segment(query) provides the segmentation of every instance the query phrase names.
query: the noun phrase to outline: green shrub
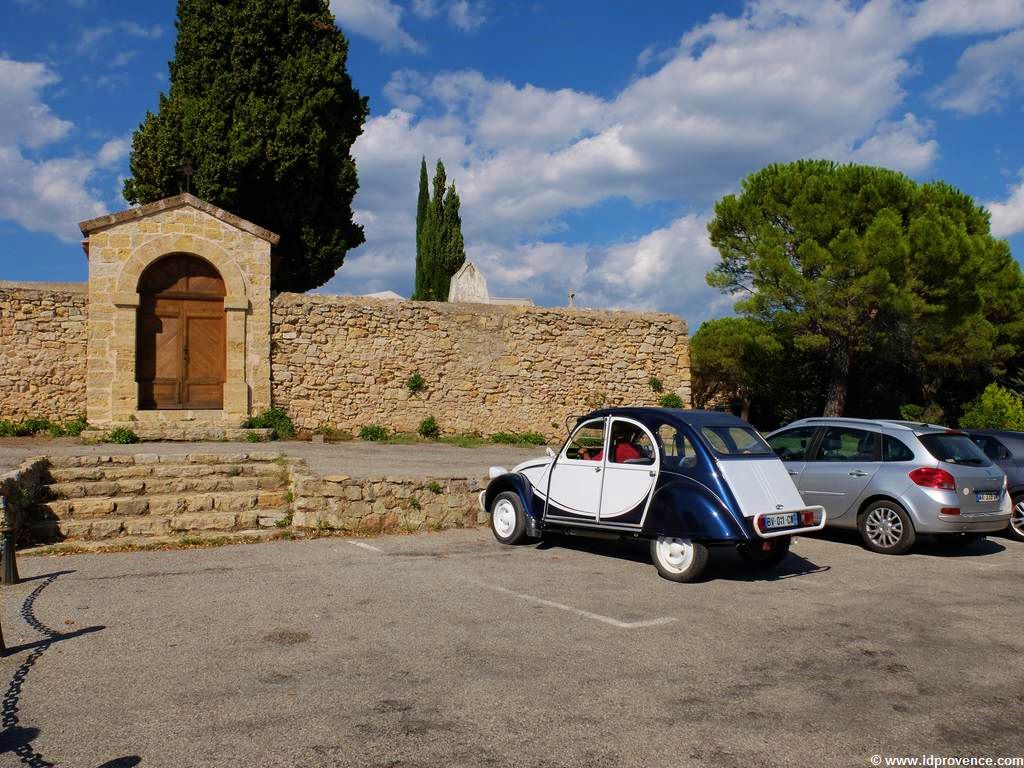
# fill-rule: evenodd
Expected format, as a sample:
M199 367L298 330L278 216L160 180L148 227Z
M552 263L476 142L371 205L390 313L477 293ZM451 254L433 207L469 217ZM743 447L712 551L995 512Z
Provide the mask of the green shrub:
M442 493L444 489L442 485L436 481L431 481L427 486L429 491L436 495L438 495Z
M112 430L107 436L106 442L120 444L134 444L139 442L139 438L137 434L129 428L123 427L119 427Z
M88 423L84 415L80 415L67 422L62 427L65 435L70 436L77 437L88 428Z
M244 425L249 428L272 429L275 437L281 439L290 439L295 437L296 431L291 419L283 409L277 408L271 408L254 417L250 417Z
M491 440L493 443L504 444L515 444L519 442L518 434L507 432L496 432L491 435Z
M541 433L530 431L519 433L520 442L527 444L527 445L540 446L546 444L546 439Z
M314 430L313 434L318 435L322 435L328 442L352 441L354 437L350 431L343 430L327 425L321 425Z
M437 439L440 435L440 429L436 420L433 416L429 416L422 420L417 430L420 436L429 439Z
M254 432L250 432L246 434L246 440L251 443L259 443L263 442L263 437L258 433Z
M360 439L366 441L382 441L387 440L389 435L388 431L385 427L378 425L368 425L361 428L359 435Z
M900 406L899 411L901 419L912 422L923 423L942 424L945 420L945 416L941 407L934 403L930 403L926 406L922 406L913 404L907 404Z
M959 423L962 428L989 429L999 429L1024 431L1024 402L1011 391L992 382L974 401L965 406Z
M653 376L649 378L648 384L655 393L659 393L663 392L663 382L658 378Z
M426 387L426 383L420 372L416 372L410 375L406 381L406 386L411 393L415 394L423 391Z
M661 396L658 401L660 406L664 408L673 408L677 409L683 407L683 402L679 395L672 393L668 393Z

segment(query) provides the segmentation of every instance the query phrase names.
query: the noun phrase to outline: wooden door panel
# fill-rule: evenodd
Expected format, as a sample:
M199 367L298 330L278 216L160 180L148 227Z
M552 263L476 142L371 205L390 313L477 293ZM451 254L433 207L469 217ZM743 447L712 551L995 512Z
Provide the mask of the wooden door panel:
M137 361L140 408L171 408L180 407L181 398L180 385L182 360L181 355L183 339L181 320L181 301L148 298L140 305L137 342Z
M184 401L185 407L218 409L223 407L223 384L225 377L225 317L222 302L190 301L185 305L186 341L186 363Z

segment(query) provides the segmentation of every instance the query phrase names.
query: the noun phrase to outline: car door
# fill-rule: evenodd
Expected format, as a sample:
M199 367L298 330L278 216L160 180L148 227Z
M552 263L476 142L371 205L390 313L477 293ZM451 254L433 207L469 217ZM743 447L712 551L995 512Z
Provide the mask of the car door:
M874 431L842 426L825 427L814 451L800 473L797 485L805 502L825 507L830 523L842 518L853 506L880 467L880 435Z
M769 445L775 453L783 462L789 475L799 488L799 478L805 467L807 458L814 444L814 439L820 428L813 426L804 426L781 431L771 436L767 441Z
M616 417L611 420L609 435L609 448L604 467L604 478L601 499L599 520L602 524L640 526L653 488L656 482L660 463L658 447L652 433L638 421Z
M579 425L553 464L549 477L545 510L545 519L567 520L596 523L599 514L607 447L607 418L597 418Z

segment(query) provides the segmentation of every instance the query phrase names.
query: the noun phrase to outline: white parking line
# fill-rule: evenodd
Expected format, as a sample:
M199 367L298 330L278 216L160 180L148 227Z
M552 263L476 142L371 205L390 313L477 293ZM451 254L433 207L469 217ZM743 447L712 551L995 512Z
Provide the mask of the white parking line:
M383 553L384 550L364 542L358 541L346 540L347 544L378 553Z
M619 628L626 629L633 629L663 625L676 621L675 617L662 617L649 620L632 622L625 622L588 611L523 593L516 592L502 587L484 582L472 582L479 586L543 606L557 609Z

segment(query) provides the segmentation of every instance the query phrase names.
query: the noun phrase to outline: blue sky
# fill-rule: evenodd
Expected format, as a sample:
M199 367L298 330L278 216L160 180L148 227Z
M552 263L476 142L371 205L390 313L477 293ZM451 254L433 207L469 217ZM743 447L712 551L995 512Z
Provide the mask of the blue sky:
M681 314L693 324L728 311L732 301L705 286L703 275L717 260L704 230L715 199L737 188L742 177L771 162L816 156L896 167L919 180L946 179L990 206L995 234L1008 238L1018 259L1024 252L1024 98L1024 0L823 2L818 0L763 0L759 2L524 2L488 0L332 0L331 7L350 40L350 72L357 87L370 98L371 116L355 149L362 185L354 206L368 238L323 290L350 294L389 289L409 295L413 277L413 225L419 157L443 158L460 191L468 254L486 273L493 294L532 297L541 304L560 305L571 287L585 306L657 309ZM130 3L95 0L2 0L0 20L0 280L83 280L87 272L75 224L83 219L126 206L119 193L132 132L166 86L167 63L173 52L175 2Z

